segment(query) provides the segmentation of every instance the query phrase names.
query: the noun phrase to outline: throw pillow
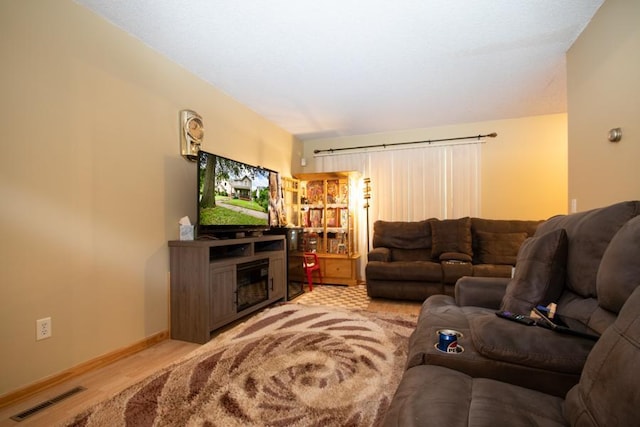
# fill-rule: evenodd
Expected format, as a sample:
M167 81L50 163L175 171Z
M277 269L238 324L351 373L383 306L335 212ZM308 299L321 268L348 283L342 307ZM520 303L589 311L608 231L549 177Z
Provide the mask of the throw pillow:
M449 252L455 252L465 254L471 257L473 254L472 248L471 225L471 219L468 217L465 218L435 221L431 221L432 241L432 257L439 258L441 254Z
M476 234L478 241L476 247L478 251L477 255L478 259L481 264L515 265L519 249L527 237L527 233L496 233L477 231Z
M518 253L514 277L509 283L502 301L501 309L523 314L528 314L533 307L540 304L545 305L557 301L564 288L566 271L568 243L567 235L565 229L558 229L540 236L528 238L522 245Z

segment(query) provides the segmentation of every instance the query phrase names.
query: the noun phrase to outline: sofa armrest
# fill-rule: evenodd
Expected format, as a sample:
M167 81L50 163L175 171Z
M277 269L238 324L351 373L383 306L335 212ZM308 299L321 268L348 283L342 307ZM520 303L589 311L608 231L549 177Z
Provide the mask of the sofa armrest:
M459 279L456 283L454 293L457 306L475 306L493 309L499 309L508 284L511 278L475 277L466 276Z
M552 331L541 327L529 327L488 314L481 316L476 316L469 320L473 345L474 350L491 360L519 364L543 370L580 375L589 353L594 345L594 341Z
M383 247L378 247L371 250L368 254L368 262L372 261L391 262L391 253L389 248Z

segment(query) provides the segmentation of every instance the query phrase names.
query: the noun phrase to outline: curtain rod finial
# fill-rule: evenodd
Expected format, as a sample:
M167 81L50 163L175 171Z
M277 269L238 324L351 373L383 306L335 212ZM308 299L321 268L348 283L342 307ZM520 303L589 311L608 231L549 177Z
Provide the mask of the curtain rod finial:
M493 138L497 137L498 134L495 132L488 134L485 136Z

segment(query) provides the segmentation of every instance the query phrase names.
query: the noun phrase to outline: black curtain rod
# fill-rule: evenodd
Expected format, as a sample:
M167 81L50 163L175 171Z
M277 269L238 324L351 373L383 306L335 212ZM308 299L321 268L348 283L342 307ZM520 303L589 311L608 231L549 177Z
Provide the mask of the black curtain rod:
M493 138L497 137L497 132L487 134L463 137L449 138L430 140L420 141L404 142L384 144L373 145L352 147L336 148L326 149L320 150L318 149L314 150L314 154L325 153L332 153L340 151L353 150L373 148L385 148L395 146L407 145L414 144L421 144L425 143L430 144L436 142L454 141L457 140L479 139L484 137L488 137Z

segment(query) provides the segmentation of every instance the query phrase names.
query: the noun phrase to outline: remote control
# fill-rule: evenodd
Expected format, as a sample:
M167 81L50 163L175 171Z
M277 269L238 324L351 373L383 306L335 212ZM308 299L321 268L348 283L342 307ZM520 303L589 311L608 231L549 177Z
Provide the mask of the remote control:
M495 313L498 317L500 317L530 326L535 324L535 321L531 318L525 315L517 314L507 311L499 311Z

